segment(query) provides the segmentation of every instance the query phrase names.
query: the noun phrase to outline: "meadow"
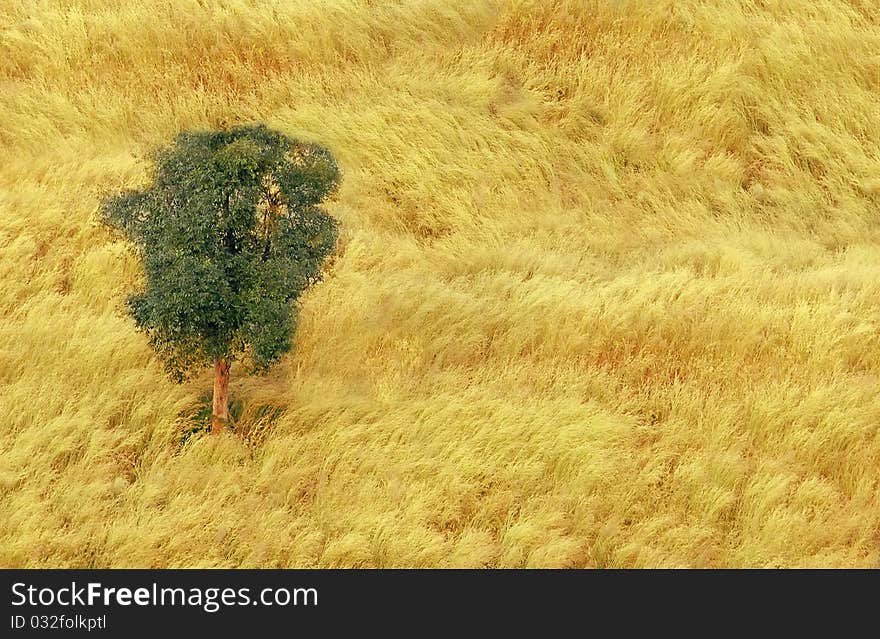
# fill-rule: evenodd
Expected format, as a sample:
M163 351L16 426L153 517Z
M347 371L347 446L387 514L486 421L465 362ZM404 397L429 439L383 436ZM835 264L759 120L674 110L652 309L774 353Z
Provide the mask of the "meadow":
M873 0L227 0L0 0L0 567L880 567L880 14ZM98 205L107 194L144 183L151 153L182 131L257 122L332 149L344 172L342 187L327 209L341 222L340 244L322 282L304 297L293 351L265 377L233 365L231 383L237 432L215 436L193 431L212 373L175 385L123 308L139 279L138 265L122 241L99 224Z

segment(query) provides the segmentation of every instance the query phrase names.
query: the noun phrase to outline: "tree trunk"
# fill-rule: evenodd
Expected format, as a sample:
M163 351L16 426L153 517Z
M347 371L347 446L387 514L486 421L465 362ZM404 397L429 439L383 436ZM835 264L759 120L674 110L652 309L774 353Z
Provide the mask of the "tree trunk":
M228 386L230 363L223 359L217 359L214 368L215 373L213 395L213 407L211 431L213 433L223 432L228 422L229 417L228 406Z

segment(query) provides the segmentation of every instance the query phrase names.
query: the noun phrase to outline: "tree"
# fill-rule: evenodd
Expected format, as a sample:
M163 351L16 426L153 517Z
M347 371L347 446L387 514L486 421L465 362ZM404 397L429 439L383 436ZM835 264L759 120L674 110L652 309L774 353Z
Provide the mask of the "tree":
M198 368L214 365L212 433L222 430L228 421L228 385L230 364L237 358L246 357L263 372L290 349L300 294L320 278L322 263L336 245L337 222L319 207L324 199L335 191L341 176L336 161L326 148L297 141L261 125L222 130L180 133L172 145L157 152L149 187L121 192L104 200L101 211L104 222L123 233L132 243L144 269L145 286L127 300L129 312L178 382L186 381Z

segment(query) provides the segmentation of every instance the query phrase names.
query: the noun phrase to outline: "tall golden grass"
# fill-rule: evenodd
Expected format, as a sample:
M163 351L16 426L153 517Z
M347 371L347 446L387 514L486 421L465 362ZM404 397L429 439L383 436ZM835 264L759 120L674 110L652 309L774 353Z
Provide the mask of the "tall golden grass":
M566 566L876 566L880 557L880 17L875 0L443 0L152 0L1 0L0 22L0 565L8 567ZM237 434L184 436L210 374L181 387L171 382L122 307L139 269L123 245L96 222L101 197L144 180L148 154L182 130L256 121L332 148L345 171L344 187L329 209L342 221L341 245L323 283L306 296L293 352L266 378L233 366L232 396L241 403Z

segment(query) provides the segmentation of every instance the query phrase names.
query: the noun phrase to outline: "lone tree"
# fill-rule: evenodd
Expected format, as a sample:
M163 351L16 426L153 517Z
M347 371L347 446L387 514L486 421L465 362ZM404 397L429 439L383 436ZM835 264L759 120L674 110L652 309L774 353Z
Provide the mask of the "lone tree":
M217 131L180 133L171 146L156 153L151 186L141 190L130 190L107 198L102 205L103 222L120 231L132 242L146 272L143 290L127 299L130 313L177 381L182 382L201 367L214 365L212 433L222 430L228 421L228 384L231 361L246 356L263 371L290 349L299 295L320 278L322 262L336 245L337 222L319 207L338 185L340 174L336 161L327 149L295 140L260 125Z

